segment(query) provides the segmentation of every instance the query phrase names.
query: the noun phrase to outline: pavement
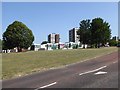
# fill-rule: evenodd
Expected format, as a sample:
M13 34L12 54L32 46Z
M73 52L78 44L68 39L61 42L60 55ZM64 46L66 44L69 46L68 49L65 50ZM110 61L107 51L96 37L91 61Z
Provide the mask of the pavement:
M29 75L26 76L13 79L7 80L2 81L3 90L5 89L3 88L30 88L33 90L39 90L45 88L118 88L118 52L113 52L113 53L103 56L99 57L89 60L74 64L68 65L64 67L50 70L42 72L40 72Z

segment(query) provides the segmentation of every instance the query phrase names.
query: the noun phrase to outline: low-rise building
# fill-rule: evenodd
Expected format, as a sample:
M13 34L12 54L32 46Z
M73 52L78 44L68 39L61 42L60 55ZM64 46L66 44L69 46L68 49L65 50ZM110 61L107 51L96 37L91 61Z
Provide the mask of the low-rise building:
M30 49L31 50L38 51L40 49L41 45L39 44L35 44L31 46Z

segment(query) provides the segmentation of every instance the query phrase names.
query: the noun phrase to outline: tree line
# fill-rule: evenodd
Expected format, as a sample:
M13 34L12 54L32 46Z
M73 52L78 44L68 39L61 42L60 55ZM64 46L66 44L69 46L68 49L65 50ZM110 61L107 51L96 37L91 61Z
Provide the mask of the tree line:
M83 20L79 23L80 25L79 29L77 33L77 34L81 36L79 38L81 43L83 44L87 44L92 46L93 47L99 47L101 45L103 46L104 45L108 42L110 42L111 35L111 31L109 23L105 21L101 18L94 18L96 19L92 19L92 21L89 19ZM13 23L8 26L6 30L3 34L3 36L2 43L1 42L0 44L2 44L2 48L2 49L7 50L5 49L10 49L17 48L19 53L20 51L21 53L22 49L28 49L32 44L34 40L34 36L31 29L29 29L26 25L21 22L17 21L14 21ZM111 41L112 43L114 42L112 41Z
M79 38L81 43L83 44L87 44L92 46L93 47L100 48L98 47L103 46L108 42L109 42L111 37L111 33L110 24L102 19L103 18L94 18L93 20L92 18L92 22L90 19L82 20L79 24L80 26L78 31L77 34L81 36Z

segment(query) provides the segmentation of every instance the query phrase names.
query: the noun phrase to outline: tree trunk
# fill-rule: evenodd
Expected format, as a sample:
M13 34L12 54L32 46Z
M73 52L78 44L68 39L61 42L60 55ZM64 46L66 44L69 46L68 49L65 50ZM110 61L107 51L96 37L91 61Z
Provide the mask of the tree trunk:
M22 48L18 47L17 46L18 52L22 52Z

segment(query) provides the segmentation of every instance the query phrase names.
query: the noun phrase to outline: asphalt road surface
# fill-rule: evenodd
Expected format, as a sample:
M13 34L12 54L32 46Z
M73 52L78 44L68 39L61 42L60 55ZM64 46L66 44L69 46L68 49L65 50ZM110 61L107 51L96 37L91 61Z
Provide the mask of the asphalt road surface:
M64 67L51 70L50 70L43 72L36 73L26 76L4 81L2 83L3 88L33 88L34 90L38 90L44 88L118 88L118 52L116 52L100 57L89 60L74 64L69 65Z

